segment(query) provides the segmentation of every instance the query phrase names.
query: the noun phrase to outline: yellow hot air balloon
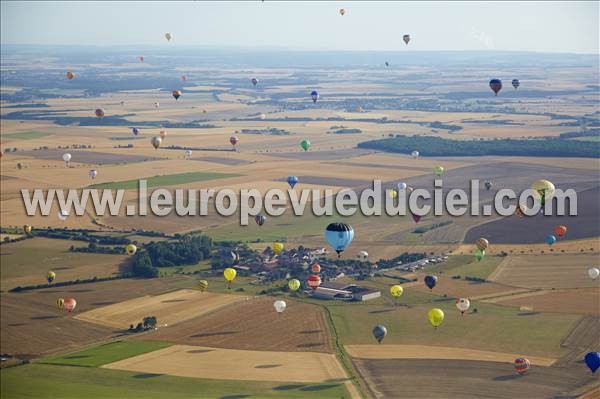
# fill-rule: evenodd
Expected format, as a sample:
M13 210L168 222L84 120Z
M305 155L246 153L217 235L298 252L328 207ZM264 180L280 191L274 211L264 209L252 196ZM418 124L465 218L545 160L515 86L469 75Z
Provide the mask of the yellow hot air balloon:
M129 255L133 255L137 252L137 248L136 245L132 244L128 244L130 245L127 245L125 249L126 249L126 253Z
M198 289L202 292L206 291L208 287L208 281L206 280L199 280L197 284Z
M223 273L224 277L227 281L229 283L231 283L235 278L237 274L237 271L233 268L226 268Z
M395 190L391 190L389 193L389 194L392 199L396 199L398 195L397 191Z
M428 318L431 324L436 328L441 325L444 319L444 313L442 310L437 308L432 308L428 313Z
M290 290L291 291L296 291L300 288L301 284L299 280L297 279L293 279L288 282L288 287Z
M403 287L400 285L394 285L390 287L390 294L395 298L399 298L403 293Z
M55 272L51 271L48 271L46 276L48 284L51 284L54 280L56 277L56 276Z
M23 229L26 234L30 234L32 230L32 226L28 225L24 225L23 228Z
M535 192L534 195L535 199L540 202L543 207L546 200L550 200L554 195L555 191L555 187L553 183L547 180L538 180L533 183L531 187Z
M58 298L56 302L56 303L58 307L58 308L62 309L64 305L64 299L62 298Z
M276 255L280 255L280 254L283 250L284 249L284 245L281 243L274 243L272 248Z

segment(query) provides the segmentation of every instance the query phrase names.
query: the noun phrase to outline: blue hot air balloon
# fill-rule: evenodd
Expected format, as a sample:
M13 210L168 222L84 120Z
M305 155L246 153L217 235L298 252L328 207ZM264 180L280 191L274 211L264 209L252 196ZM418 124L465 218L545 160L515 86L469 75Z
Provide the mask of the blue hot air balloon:
M132 133L137 136L139 133L139 129L135 127L132 128Z
M313 90L311 93L311 97L314 103L316 103L319 98L319 95L317 91Z
M354 237L354 232L353 228L349 225L344 223L332 223L327 226L325 233L325 239L333 249L337 252L338 256L343 252L352 241Z
M549 245L553 245L557 240L555 236L553 235L548 235L545 240L545 242Z
M588 353L587 353L584 359L586 364L594 374L600 367L600 352L590 352Z
M287 182L290 186L293 189L296 184L297 184L299 180L298 177L294 176L288 176L287 181Z
M424 281L426 285L430 290L434 288L437 283L438 279L435 275L427 275L424 279Z

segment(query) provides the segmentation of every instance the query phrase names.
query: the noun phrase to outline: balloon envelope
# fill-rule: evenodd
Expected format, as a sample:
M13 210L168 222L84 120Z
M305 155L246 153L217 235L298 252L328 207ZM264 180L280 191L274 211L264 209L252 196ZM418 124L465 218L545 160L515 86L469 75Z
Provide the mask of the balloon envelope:
M132 133L137 136L140 132L138 128L134 127L132 129Z
M136 245L132 244L130 244L126 246L126 253L129 255L133 255L137 252L137 248Z
M291 291L296 291L300 288L301 284L299 280L297 279L293 279L288 282L288 286Z
M515 89L516 90L520 85L520 83L518 79L513 79L511 83L512 83L512 84Z
M432 289L436 286L438 279L435 275L427 275L424 279L424 281L427 287L431 289Z
M276 255L280 255L284 248L284 245L281 243L274 243L272 248Z
M599 277L600 275L600 269L593 267L588 270L588 276L593 279L595 279Z
M444 167L440 166L435 166L433 169L434 173L438 176L442 176L445 170Z
M65 299L63 303L63 307L69 312L72 312L75 308L77 303L75 299L73 298L67 298L69 299Z
M49 284L53 282L56 276L55 272L52 271L48 271L47 276L48 277L46 277Z
M318 92L313 90L311 93L311 97L314 103L316 103L319 98L319 94Z
M177 101L178 99L182 94L183 93L179 90L175 90L173 92L172 90L172 95Z
M66 73L66 76L68 80L71 80L76 76L71 72L70 71Z
M162 139L159 137L153 137L151 140L151 142L152 146L156 149L158 149L162 142Z
M485 256L485 251L478 249L475 252L475 257L477 261L481 261Z
M585 355L585 356L584 360L589 369L594 373L600 368L600 352L590 352Z
M470 300L467 298L459 298L456 302L456 306L461 313L463 313L469 309L470 305Z
M233 268L226 268L223 273L224 277L228 282L232 282L236 276L237 273L235 269Z
M543 207L545 205L545 201L551 199L554 195L555 191L555 187L553 183L545 179L541 179L534 182L531 187L535 191L534 196L535 200L540 202Z
M334 250L339 254L345 250L350 244L354 237L354 232L353 228L349 225L345 223L330 223L325 230L325 239Z
M403 293L403 287L400 285L394 285L390 287L390 294L395 298L396 298L400 297Z
M403 41L404 41L407 46L408 44L409 43L411 38L409 34L405 34L404 36L403 34Z
M316 288L320 286L321 282L321 277L318 275L310 275L307 280L308 281L308 285L314 290L316 290Z
M487 249L489 245L489 241L486 239L482 237L478 239L477 239L475 243L476 247L481 250L483 251Z
M299 180L298 177L294 176L288 176L287 181L287 182L290 186L293 189L296 184L297 184Z
M273 303L275 309L278 313L282 313L286 308L286 302L282 300L278 300Z
M437 328L440 324L441 325L444 319L444 313L441 309L435 308L431 309L428 313L428 318L430 322L433 326Z
M492 91L497 95L497 94L502 88L502 83L500 79L491 79L489 83L489 85Z
M105 113L105 111L104 110L99 108L100 109L96 109L95 112L96 117L100 118L104 117Z
M208 287L208 281L206 280L199 280L197 284L198 289L202 292L206 291Z
M419 151L413 151L412 150L411 155L414 159L418 158L420 154Z
M70 162L71 158L72 160L72 155L69 153L64 153L62 157L65 162Z
M556 226L554 230L554 234L558 237L561 237L565 235L567 231L567 227L562 225L558 225L560 226Z
M308 151L310 148L311 144L309 140L308 139L304 139L300 142L300 146L304 151Z
M311 267L311 271L314 273L320 273L321 271L321 267L319 263L314 263Z
M376 325L373 329L372 333L374 337L378 342L380 344L387 334L387 329L385 326L381 325Z
M555 236L553 235L548 235L545 240L545 242L549 245L553 245L556 241L557 240Z
M514 367L516 371L520 374L522 374L526 372L530 367L530 362L528 359L520 357L520 358L515 359L514 363Z
M266 219L266 217L262 215L258 215L256 216L255 217L255 221L257 225L261 226L265 223Z

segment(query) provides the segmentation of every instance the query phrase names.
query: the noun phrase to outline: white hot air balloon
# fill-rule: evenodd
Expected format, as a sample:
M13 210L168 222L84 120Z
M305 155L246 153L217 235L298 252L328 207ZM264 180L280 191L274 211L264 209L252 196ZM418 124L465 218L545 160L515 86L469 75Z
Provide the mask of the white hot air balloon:
M470 302L468 298L459 298L456 302L456 306L461 313L462 314L470 308Z
M67 167L69 163L72 158L72 155L69 153L65 153L62 155L62 159L64 160L67 165Z
M360 251L358 254L358 257L361 262L364 262L368 261L368 256L369 256L368 252L364 251Z
M98 171L94 169L93 169L89 171L89 174L92 179L95 179L97 177L98 173Z
M192 157L192 152L193 154L192 150L186 150L185 155L187 159L188 157L188 159Z
M282 300L276 300L273 305L277 313L281 314L286 308L286 302Z
M600 275L600 270L597 268L593 267L588 270L588 274L591 279L595 279L599 277Z
M60 220L63 221L67 220L67 219L69 216L69 212L66 210L62 210L58 211L57 215Z
M419 151L415 151L417 150L413 151L412 150L411 156L415 159L417 159L420 155Z

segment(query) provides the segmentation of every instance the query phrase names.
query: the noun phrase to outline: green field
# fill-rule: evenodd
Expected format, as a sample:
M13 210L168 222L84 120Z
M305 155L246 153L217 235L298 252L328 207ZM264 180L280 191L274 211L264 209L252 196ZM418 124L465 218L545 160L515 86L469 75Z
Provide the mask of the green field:
M474 256L466 255L455 255L449 257L447 261L436 265L428 266L426 270L429 273L435 274L441 271L446 275L459 275L464 278L466 276L486 279L496 268L501 262L505 258L487 255L482 261L477 262Z
M171 345L170 343L158 341L138 341L131 340L127 341L118 341L105 344L81 351L60 356L42 359L41 363L61 365L96 367L145 353L161 349Z
M52 133L37 131L27 131L29 132L13 133L7 134L3 134L3 138L7 139L16 140L27 140L36 139L48 136L54 134Z
M184 173L168 175L163 175L151 177L146 179L148 188L169 186L176 185L181 185L196 182L243 176L241 174L229 173L207 172L187 172L189 173ZM116 182L110 182L92 185L87 188L102 189L110 189L114 190L119 189L138 189L138 179L131 180Z
M22 366L0 370L0 389L2 398L18 399L33 398L90 399L165 399L183 399L200 398L204 399L265 398L303 398L310 396L325 399L350 398L342 383L309 384L299 383L265 382L234 380L215 380L178 377L166 375L130 372L98 368L36 364Z

